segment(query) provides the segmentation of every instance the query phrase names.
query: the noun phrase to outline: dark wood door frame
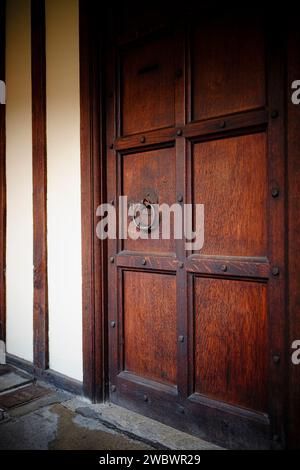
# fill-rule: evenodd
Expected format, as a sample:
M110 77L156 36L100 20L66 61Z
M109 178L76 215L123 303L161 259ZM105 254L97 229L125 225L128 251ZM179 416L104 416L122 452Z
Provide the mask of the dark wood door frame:
M0 340L6 341L6 291L5 280L6 258L6 166L5 159L6 161L5 142L5 105L0 105ZM5 1L1 1L0 4L0 79L5 81L5 15Z
M83 386L85 395L95 402L106 399L107 372L106 337L106 313L105 309L106 289L106 275L104 266L106 265L106 244L96 238L96 208L102 201L106 201L105 168L105 133L104 129L105 123L102 88L101 59L103 36L101 38L99 30L103 33L105 21L105 9L81 0L79 3L80 25L80 92L81 134L81 194L82 236L83 320ZM103 23L99 24L102 18Z
M105 243L96 239L96 206L102 202L106 202L105 133L105 116L102 72L102 49L105 38L105 26L98 24L101 18L105 22L107 12L103 8L99 14L91 6L80 0L80 67L81 101L81 137L82 221L83 330L84 394L94 401L104 401L107 397L107 314L106 310L107 282L105 270L107 256ZM289 309L290 333L288 341L300 332L297 309L298 301L296 290L299 285L299 275L296 271L296 258L291 258L297 247L299 253L299 242L291 235L300 228L295 216L298 200L290 197L289 206L290 225L289 248L290 259L289 268L294 281L289 280ZM298 371L294 369L289 371L289 414L286 420L288 435L288 445L295 447L299 446L300 428L296 417L299 412L299 399L297 393L300 389L300 379ZM299 111L289 105L289 116L286 138L288 153L288 192L296 191L296 176L300 166L296 158L299 147L296 138L296 122ZM296 53L299 36L295 29L289 43L292 48L286 55L289 59L285 77L296 79L295 73L300 71ZM288 342L283 360L286 365L285 370L289 370L290 352ZM282 94L277 100L283 100ZM100 38L99 31L104 35Z
M291 100L291 85L294 80L300 80L300 46L299 15L294 14L289 23L288 45L287 64L288 62L287 79L287 114L288 122L286 139L287 143L288 163L287 161L288 185L288 262L289 282L288 301L289 331L288 338L289 348L294 340L300 340L300 277L299 273L300 255L300 187L299 183L300 177L300 141L299 136L300 114L300 105L293 104ZM289 357L289 399L288 422L288 447L295 449L300 447L300 427L299 423L300 411L300 365L293 365L290 359L291 350L288 349L287 354Z

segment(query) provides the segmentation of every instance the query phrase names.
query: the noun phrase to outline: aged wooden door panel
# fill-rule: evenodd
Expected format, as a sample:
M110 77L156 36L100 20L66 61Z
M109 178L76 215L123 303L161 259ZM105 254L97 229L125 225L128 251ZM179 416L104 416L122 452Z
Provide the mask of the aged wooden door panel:
M179 25L170 27L166 20L130 16L132 12L124 10L112 16L112 24L117 25L109 40L106 57L107 147L107 193L118 210L118 197L125 194L130 202L143 200L149 191L156 195L158 203L204 203L205 217L205 243L200 251L186 251L185 240L108 240L108 257L109 400L226 446L236 448L266 448L284 446L283 412L284 408L283 358L284 342L284 171L282 72L280 44L273 40L265 18L257 13L238 11L219 14L208 11L203 14L196 11Z

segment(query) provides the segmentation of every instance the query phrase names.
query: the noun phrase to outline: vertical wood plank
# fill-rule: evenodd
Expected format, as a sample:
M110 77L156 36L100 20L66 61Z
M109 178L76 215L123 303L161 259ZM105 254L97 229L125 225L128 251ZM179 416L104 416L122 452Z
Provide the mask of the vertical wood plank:
M116 47L114 47L113 38L115 26L113 12L113 7L107 15L108 26L109 30L108 45L105 55L105 62L107 90L105 90L106 96L106 142L107 194L109 201L115 200L116 209L120 210L118 203L118 197L121 193L121 170L120 159L114 147L114 143L121 130L120 87L120 65L118 60ZM116 321L116 328L110 328L108 333L109 337L109 356L108 360L109 364L109 388L112 393L115 386L115 379L119 371L120 365L123 361L123 324L122 320L123 312L123 307L121 297L121 290L118 291L118 286L122 286L122 273L116 269L116 263L109 262L107 265L108 278L111 285L115 286L115 289L108 289L107 299L108 301L108 322ZM108 251L108 255L111 259L117 254L121 244L121 240L117 240L109 239L107 243ZM111 396L112 402L115 397Z
M286 123L284 86L285 82L284 76L285 72L284 65L284 33L280 27L281 21L280 16L274 16L268 27L268 90L269 122L268 126L269 188L268 210L269 214L268 237L268 256L270 264L269 293L269 325L270 351L269 362L270 366L269 379L269 411L271 418L272 435L274 448L281 448L286 446L286 430L285 415L287 407L287 390L285 386L287 378L287 367L285 354L287 325L286 316L286 280L287 276L286 257L285 211L286 197L286 170L285 127ZM271 196L273 188L279 188L279 194L276 198Z
M288 119L287 138L288 162L288 254L289 259L288 263L289 275L289 342L287 350L289 369L289 405L288 428L288 448L299 448L300 442L300 365L293 365L291 361L291 355L293 351L291 347L293 340L300 340L300 277L299 273L300 255L300 180L300 143L299 134L300 112L300 105L293 104L291 100L291 85L294 80L300 80L300 34L298 20L299 16L293 13L293 20L290 19L288 45L287 102Z
M32 155L33 177L33 252L34 274L34 300L33 323L34 353L34 366L39 369L47 369L49 364L48 331L48 291L47 268L47 164L46 141L46 64L45 41L45 1L31 0L31 37L32 59Z
M5 140L5 105L0 105L0 339L5 341L6 335L6 282L5 278L6 260L6 187ZM5 81L5 5L6 1L2 0L0 2L0 80Z
M106 259L106 246L96 238L96 208L105 198L105 172L104 160L102 130L104 119L100 120L102 109L101 76L100 72L101 52L99 19L106 17L103 11L99 13L96 6L80 0L79 4L80 32L80 91L81 147L81 199L82 243L82 272L83 324L83 382L84 394L94 401L103 401L105 394L105 385L106 369L104 361L106 344L104 332L106 327L104 314L106 271L103 267Z
M176 37L176 48L177 52L175 66L175 127L177 128L175 145L176 153L176 166L175 170L176 178L176 199L173 203L178 203L182 197L181 204L183 217L182 224L182 229L184 233L184 204L186 204L187 194L187 189L189 178L187 171L187 144L186 140L182 135L182 128L186 125L185 118L186 110L185 105L186 73L186 37L184 28L181 28ZM179 395L182 400L186 399L188 395L190 358L188 352L188 325L187 302L186 292L187 286L187 276L186 269L181 267L186 260L185 240L183 236L183 240L176 240L176 256L179 261L176 279L177 311L177 374L178 391ZM184 341L178 341L179 336L184 336Z

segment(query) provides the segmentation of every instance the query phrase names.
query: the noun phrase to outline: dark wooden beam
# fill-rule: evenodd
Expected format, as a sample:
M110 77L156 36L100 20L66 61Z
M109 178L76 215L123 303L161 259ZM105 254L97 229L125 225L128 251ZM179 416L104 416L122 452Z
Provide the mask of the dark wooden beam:
M33 177L33 252L34 274L34 304L33 319L34 341L34 367L41 369L47 369L49 364L48 337L48 291L47 268L47 164L46 141L46 63L45 40L45 0L31 0L31 36L32 58L32 155Z
M300 104L297 105L292 103L291 98L292 90L291 85L294 80L300 80L300 42L299 17L293 10L293 16L289 25L288 49L287 100L288 115L287 138L288 162L288 252L289 288L288 302L289 312L289 342L287 350L289 369L289 402L288 425L288 444L289 448L300 449L300 365L293 365L291 359L291 355L293 351L291 348L293 341L300 340L300 273L299 269L300 261L300 135L299 131L300 121Z
M101 88L101 52L99 32L103 26L98 24L103 15L98 15L96 3L91 3L80 0L79 6L80 22L80 103L81 125L81 192L82 252L83 342L83 380L84 394L94 401L102 401L105 396L105 380L106 375L105 356L106 346L105 297L105 276L106 250L105 243L96 239L96 208L105 198L105 188L104 147L102 126L105 120L100 118L103 112Z
M6 152L5 148L6 144L5 123L5 105L0 105L0 339L5 341L6 337L6 283L5 279L6 259ZM0 80L5 81L5 2L4 0L0 0Z

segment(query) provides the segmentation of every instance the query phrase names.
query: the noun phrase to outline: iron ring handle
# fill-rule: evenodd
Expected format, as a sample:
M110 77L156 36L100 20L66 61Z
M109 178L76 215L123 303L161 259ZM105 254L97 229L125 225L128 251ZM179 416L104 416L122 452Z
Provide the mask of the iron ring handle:
M139 222L137 222L136 217L136 209L135 209L133 217L133 221L136 227L140 230L146 231L150 231L151 230L153 226L155 221L155 216L154 219L151 223L147 225L143 225ZM155 209L153 204L148 201L147 200L147 205L143 202L136 205L137 206L142 207L147 209L151 209L151 214L155 214Z

